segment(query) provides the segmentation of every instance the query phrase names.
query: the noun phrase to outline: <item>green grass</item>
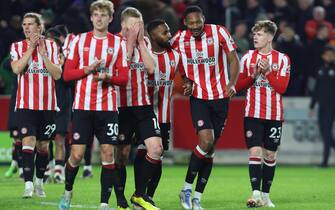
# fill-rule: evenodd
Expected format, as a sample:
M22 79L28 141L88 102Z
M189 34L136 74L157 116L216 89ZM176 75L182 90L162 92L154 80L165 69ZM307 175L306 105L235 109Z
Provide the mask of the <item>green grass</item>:
M279 166L276 171L276 175L271 192L271 197L278 210L335 210L335 189L334 180L335 168L323 169L319 169L312 167L291 167ZM202 205L206 210L245 209L245 201L251 194L247 167L241 166L215 166L208 184L202 199ZM25 200L21 198L23 191L23 182L17 178L17 174L12 179L4 179L3 175L7 167L1 166L0 171L1 176L0 181L0 210L12 209L19 210L42 210L57 209L52 205L57 203L64 189L64 185L49 184L44 187L48 197L43 199L34 197L30 199ZM167 166L163 168L163 175L158 189L155 196L154 200L162 210L175 210L180 209L177 195L181 189L186 171L186 166ZM74 196L71 204L92 207L87 209L91 209L99 203L100 188L99 183L100 169L95 166L94 173L94 178L89 180L84 180L80 179L81 171L79 171L74 188ZM126 195L129 199L133 191L134 185L133 180L132 167L129 167ZM113 194L109 205L115 208L115 200ZM70 208L73 209L84 209L86 208Z

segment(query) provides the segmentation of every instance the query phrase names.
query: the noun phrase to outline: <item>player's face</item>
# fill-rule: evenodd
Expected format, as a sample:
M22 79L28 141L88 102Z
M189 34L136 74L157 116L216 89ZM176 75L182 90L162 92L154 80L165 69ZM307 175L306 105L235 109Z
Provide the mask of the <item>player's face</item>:
M136 24L142 22L142 19L141 18L131 17L127 17L129 18L125 18L125 20L121 23L122 31L123 36L127 36L129 30Z
M253 33L253 41L255 49L260 49L265 48L269 43L270 45L273 39L273 36L270 34L265 32L264 29L262 29Z
M35 18L27 17L28 18L24 18L23 21L22 26L24 34L26 38L29 38L31 34L35 33L40 34L41 32L41 28L36 22Z
M203 32L204 25L204 21L205 21L204 17L201 13L197 12L194 12L190 13L185 17L184 22L185 26L191 31L192 35L192 36L196 37L196 38L201 36Z
M109 15L108 11L104 9L97 9L99 10L94 10L92 14L91 15L91 19L94 29L98 31L106 31L108 30L108 26L111 21L112 21L112 17L110 16Z
M162 24L160 25L152 31L151 36L152 40L157 43L160 47L165 48L171 47L170 46L170 42L169 42L172 36L170 32L170 30L167 24Z

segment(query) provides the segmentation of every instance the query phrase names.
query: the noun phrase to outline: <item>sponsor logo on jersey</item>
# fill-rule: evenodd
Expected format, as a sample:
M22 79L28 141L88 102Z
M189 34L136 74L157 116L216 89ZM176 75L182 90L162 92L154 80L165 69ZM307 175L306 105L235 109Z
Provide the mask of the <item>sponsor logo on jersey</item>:
M187 59L187 63L188 65L192 65L207 64L211 66L211 65L215 65L216 63L216 58L214 57L211 57L207 58L201 58L191 59L193 58Z

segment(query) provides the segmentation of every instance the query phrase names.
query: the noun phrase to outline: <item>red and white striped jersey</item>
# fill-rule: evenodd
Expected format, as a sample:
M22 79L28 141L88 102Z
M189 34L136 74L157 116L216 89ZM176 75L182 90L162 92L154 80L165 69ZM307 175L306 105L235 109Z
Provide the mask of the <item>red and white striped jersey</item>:
M76 36L72 33L69 34L68 33L64 41L62 48L63 54L65 58L67 57L69 53L70 47L72 41L75 37Z
M242 89L247 88L245 114L246 117L258 118L262 119L271 120L283 121L283 115L282 94L286 91L290 76L290 59L286 54L273 50L267 54L262 54L257 50L250 50L241 58L241 68L239 78L237 84L237 89ZM261 74L256 80L252 79L251 76L254 72L258 62L261 58L268 59L270 66L270 72L266 75ZM241 85L242 83L246 84ZM247 81L249 82L242 82Z
M140 53L140 50L137 45L134 49L132 58L130 62L128 76L128 81L126 86L115 86L118 93L118 97L117 99L119 107L129 107L136 106L151 105L147 86L146 81L148 76L142 57ZM145 36L145 42L149 50L151 49L150 40ZM116 36L120 36L126 43L126 38L125 40L120 33Z
M81 110L102 111L117 111L117 94L115 90L115 86L104 82L94 80L93 77L99 73L106 72L116 77L123 71L128 71L127 58L125 42L122 41L121 38L108 33L105 38L100 38L94 37L93 32L88 32L80 34L74 38L70 48L70 51L66 61L64 74L68 74L69 71L83 71L84 66L89 66L97 60L102 60L100 67L96 68L97 72L94 74L85 75L76 81L75 94L74 98L73 109Z
M18 86L17 90L16 103L15 105L16 109L44 110L56 110L57 104L56 99L55 88L55 84L54 80L51 75L48 71L46 67L42 57L38 52L37 47L36 47L32 54L24 71L18 75ZM14 61L21 59L26 52L29 46L28 42L25 40L11 44L11 60ZM51 62L55 64L59 64L58 56L58 47L56 43L49 40L45 40L46 51Z
M193 81L193 96L200 99L208 100L221 99L226 97L225 88L229 81L228 60L227 54L235 49L236 46L231 36L224 26L205 24L202 36L198 39L194 38L189 30L179 31L172 40L172 46L181 53L182 61L186 77Z
M159 123L170 123L170 114L171 98L173 86L173 81L180 62L180 56L178 52L172 49L161 53L157 53L153 52L153 56L154 60L157 65L155 69L154 74L149 74L148 79L148 85L150 98L153 105L154 111L158 119Z

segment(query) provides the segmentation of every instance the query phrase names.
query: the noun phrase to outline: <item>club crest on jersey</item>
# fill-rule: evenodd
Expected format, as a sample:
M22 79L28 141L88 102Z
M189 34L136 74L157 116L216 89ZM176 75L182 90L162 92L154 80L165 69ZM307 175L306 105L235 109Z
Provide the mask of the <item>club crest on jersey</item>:
M171 60L170 62L170 66L175 67L175 65L176 65L174 60Z
M160 71L159 72L159 79L162 80L166 80L166 73L164 73Z
M278 67L279 67L277 63L273 63L271 67L272 70L274 71L278 71Z
M214 42L213 37L212 39L211 37L207 39L207 44L209 45L213 45Z
M198 50L196 50L196 57L201 58L203 57L203 52L202 52Z
M112 53L113 55L114 49L110 47L108 48L107 49L107 53L111 55Z

